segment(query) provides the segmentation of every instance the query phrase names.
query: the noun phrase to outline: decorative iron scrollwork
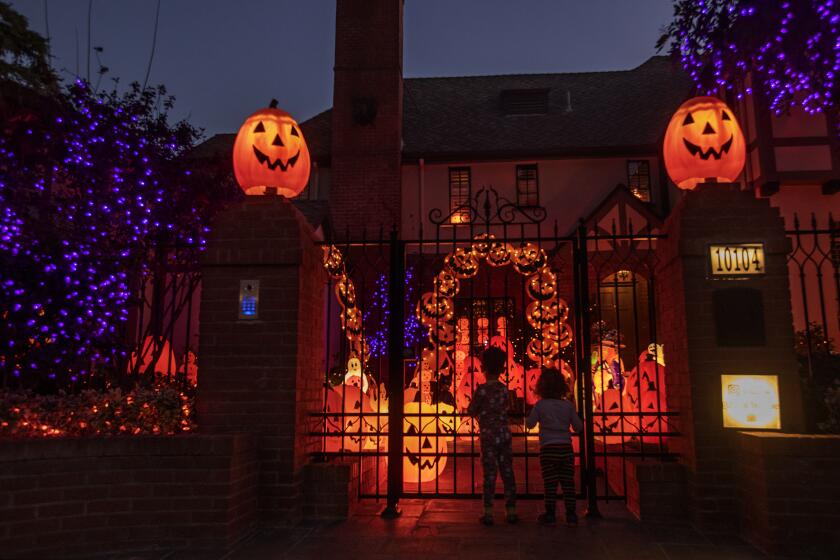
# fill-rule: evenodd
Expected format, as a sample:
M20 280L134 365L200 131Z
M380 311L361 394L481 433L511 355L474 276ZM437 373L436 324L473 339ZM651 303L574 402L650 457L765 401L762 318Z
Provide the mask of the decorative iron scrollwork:
M451 209L448 214L439 208L432 209L429 213L429 221L436 225L446 225L455 227L477 225L483 226L525 224L538 224L544 221L548 215L544 206L521 206L501 196L495 188L490 186L480 188L470 200L463 204Z

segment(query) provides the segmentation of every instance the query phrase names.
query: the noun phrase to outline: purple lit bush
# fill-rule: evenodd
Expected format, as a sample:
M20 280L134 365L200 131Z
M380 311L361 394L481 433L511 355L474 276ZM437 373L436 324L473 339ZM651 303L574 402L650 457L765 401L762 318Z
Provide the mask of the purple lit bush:
M125 93L95 93L86 82L77 81L63 92L25 103L3 125L0 141L0 385L49 392L60 388L87 386L92 373L123 370L129 351L125 344L125 327L130 307L136 303L139 278L154 260L157 247L180 246L179 258L193 260L205 243L206 221L213 205L226 198L208 189L220 189L221 181L208 179L204 170L192 174L185 166L183 157L198 137L198 131L183 121L170 126L166 117L173 101L162 87L143 90L135 84Z

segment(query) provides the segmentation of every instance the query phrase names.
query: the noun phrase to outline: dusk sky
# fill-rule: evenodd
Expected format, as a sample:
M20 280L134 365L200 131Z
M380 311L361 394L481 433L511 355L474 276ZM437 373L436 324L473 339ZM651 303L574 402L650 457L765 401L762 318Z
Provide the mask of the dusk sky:
M164 84L177 99L174 117L185 117L209 134L236 131L245 116L277 97L281 106L302 121L332 106L335 0L164 0L161 5L157 40L149 84ZM672 0L406 0L405 7L404 73L405 77L612 70L634 68L655 53L655 42L672 15ZM103 47L100 62L111 69L99 87L112 87L111 77L119 77L122 84L144 80L152 46L156 4L154 0L113 1L93 0L90 45ZM87 75L88 0L12 0L12 5L29 19L31 28L47 36L46 6L54 64L64 78ZM97 58L92 52L90 64L91 80L96 83Z

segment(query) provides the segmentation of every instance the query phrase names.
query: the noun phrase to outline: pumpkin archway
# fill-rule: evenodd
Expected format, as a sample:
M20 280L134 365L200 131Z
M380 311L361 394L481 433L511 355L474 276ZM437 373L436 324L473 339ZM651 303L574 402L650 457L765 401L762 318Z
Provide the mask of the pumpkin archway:
M533 243L525 242L516 248L505 242L497 240L492 234L480 234L470 245L457 248L444 259L444 266L434 278L433 291L424 293L418 302L416 312L421 324L429 330L429 352L448 355L454 352L458 329L454 317L454 299L461 289L461 281L477 276L482 259L493 267L503 267L512 264L515 271L526 278L526 292L531 300L526 309L526 317L534 332L527 345L526 356L538 366L560 367L560 349L569 345L572 340L571 330L566 323L569 306L558 295L556 274L550 269L545 251ZM456 402L460 404L469 402L476 380L463 375L456 389ZM469 391L470 395L462 394L463 390Z

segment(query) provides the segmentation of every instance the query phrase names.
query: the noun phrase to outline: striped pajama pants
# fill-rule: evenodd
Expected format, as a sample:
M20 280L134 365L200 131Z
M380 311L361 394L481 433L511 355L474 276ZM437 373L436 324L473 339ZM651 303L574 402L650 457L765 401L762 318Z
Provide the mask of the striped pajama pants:
M540 447L540 464L544 483L545 497L545 511L552 515L555 511L555 507L558 482L562 489L566 512L575 512L576 504L576 491L574 483L574 452L571 444L551 444Z

